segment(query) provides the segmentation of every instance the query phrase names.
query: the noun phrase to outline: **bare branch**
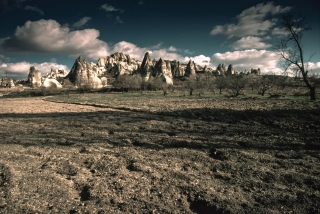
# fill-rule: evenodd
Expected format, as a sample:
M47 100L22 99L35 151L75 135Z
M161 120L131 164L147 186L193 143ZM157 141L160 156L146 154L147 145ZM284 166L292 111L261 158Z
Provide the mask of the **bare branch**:
M283 15L281 21L282 26L288 34L283 38L280 41L275 47L279 54L281 58L285 61L284 66L285 64L285 71L292 67L295 67L297 71L301 73L306 86L310 89L311 99L316 99L315 94L315 87L308 79L308 63L314 54L309 58L309 61L304 60L304 54L302 44L302 40L304 32L311 30L311 28L306 22L306 16L299 15L297 19L294 18L293 14L289 13Z

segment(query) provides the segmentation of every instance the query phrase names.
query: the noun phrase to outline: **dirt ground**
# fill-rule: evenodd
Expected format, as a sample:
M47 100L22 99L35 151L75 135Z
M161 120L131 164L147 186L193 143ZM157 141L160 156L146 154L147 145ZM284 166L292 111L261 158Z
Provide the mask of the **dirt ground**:
M0 98L0 213L320 213L320 109L319 102L291 103L268 109L255 101L237 101L236 105L260 105L262 109L234 110L221 106L210 109L158 113L133 111L44 101L40 98ZM233 100L226 104L231 105Z

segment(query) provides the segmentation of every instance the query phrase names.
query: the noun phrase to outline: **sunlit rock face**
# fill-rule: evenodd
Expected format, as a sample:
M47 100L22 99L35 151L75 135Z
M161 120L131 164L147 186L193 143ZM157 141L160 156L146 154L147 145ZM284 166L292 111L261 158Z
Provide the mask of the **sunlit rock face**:
M0 81L0 86L4 87L8 87L11 88L15 87L14 81L12 79L8 78L1 78Z
M53 68L52 67L50 73L48 73L45 77L52 79L62 78L66 76L66 74L64 70L57 70Z
M139 69L141 62L136 60L132 58L127 54L117 52L109 56L103 58L99 58L98 62L97 63L97 67L99 72L102 76L106 72L114 76L116 76L126 74L131 74Z
M30 83L31 87L32 87L36 88L41 86L42 84L42 79L41 72L37 70L36 70L34 66L32 66L29 71L28 78L28 82Z
M184 76L191 77L196 75L196 69L195 64L191 59L187 65Z
M106 77L102 77L101 80L103 88L104 87L108 85L108 81Z
M146 52L141 65L140 69L139 73L140 72L141 76L145 82L146 81L147 81L152 73L153 73L154 68L153 61L152 61L148 52Z
M226 76L234 75L235 73L235 71L232 64L231 63L228 67L227 71L226 72Z
M161 58L160 58L157 63L156 63L154 68L152 72L152 76L155 77L159 77L163 79L167 84L173 84L172 75L171 65L170 61L166 61Z
M91 88L100 88L102 87L102 83L100 78L98 77L98 73L86 59L83 59L80 55L76 60L72 68L69 73L66 77L72 83L78 87L87 86Z
M52 87L57 88L62 88L62 86L56 79L52 79L46 78L43 83L42 86L48 88Z
M221 75L222 75L226 73L226 68L224 63L220 63L217 68L216 70L220 76Z

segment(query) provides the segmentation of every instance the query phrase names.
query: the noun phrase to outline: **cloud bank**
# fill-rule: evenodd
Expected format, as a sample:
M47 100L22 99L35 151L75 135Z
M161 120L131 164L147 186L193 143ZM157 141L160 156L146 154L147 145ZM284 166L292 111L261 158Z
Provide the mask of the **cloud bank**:
M279 57L277 53L272 51L252 49L248 50L236 51L231 52L221 53L215 53L212 57L213 62L218 63L216 64L223 63L224 63L228 65L231 64L233 65L235 70L238 71L243 71L245 70L250 71L252 67L253 68L259 68L261 69L263 73L275 73L279 74L282 73L281 69L277 68L278 67Z

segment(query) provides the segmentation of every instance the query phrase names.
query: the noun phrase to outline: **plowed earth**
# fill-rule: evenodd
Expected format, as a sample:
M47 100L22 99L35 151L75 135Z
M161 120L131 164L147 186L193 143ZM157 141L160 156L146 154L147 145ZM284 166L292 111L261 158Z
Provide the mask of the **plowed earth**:
M236 105L264 106L256 110L231 110L225 106L231 106L232 101L210 108L171 112L148 112L95 107L91 106L49 102L38 98L19 98L13 99L1 98L0 106L0 213L320 213L320 110L318 102L305 102L273 103L270 107L257 101L237 101Z

